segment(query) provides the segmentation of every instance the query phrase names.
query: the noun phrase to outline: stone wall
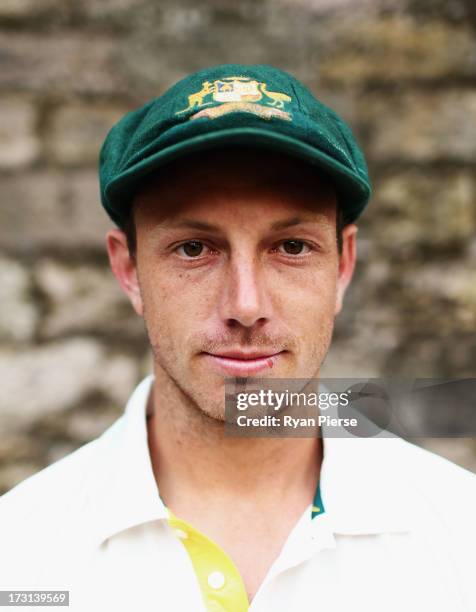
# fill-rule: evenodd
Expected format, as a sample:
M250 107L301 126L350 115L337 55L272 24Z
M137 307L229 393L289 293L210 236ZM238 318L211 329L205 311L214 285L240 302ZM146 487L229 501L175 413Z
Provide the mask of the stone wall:
M476 172L476 13L472 0L444 2L394 2L302 0L247 1L189 0L3 0L0 4L0 378L0 488L1 492L99 434L120 414L133 386L151 367L144 326L121 293L106 261L104 234L110 224L99 204L96 170L98 149L109 128L124 112L157 95L189 71L224 62L271 63L297 75L352 125L368 157L375 195L359 226L359 266L322 375L448 377L475 377L476 352ZM422 440L424 444L476 471L475 439Z

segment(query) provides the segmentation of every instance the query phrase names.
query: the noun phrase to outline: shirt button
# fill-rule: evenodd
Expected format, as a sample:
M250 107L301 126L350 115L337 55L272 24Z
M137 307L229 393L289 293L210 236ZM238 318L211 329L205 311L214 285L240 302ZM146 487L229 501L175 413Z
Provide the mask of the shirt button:
M214 589L220 589L225 583L225 576L219 571L215 571L211 573L210 573L207 580L210 587Z
M180 529L175 529L175 533L178 538L183 539L187 539L188 535L186 532Z

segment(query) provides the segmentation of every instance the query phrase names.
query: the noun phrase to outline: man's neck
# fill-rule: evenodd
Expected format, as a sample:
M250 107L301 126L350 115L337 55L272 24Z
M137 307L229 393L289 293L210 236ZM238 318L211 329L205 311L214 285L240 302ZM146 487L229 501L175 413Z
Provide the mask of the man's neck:
M178 514L192 505L200 512L200 507L222 512L238 506L243 511L267 513L276 506L276 500L286 499L286 507L295 507L297 514L312 502L317 485L322 457L321 438L295 438L233 437L225 435L224 423L205 415L195 407L191 407L174 395L171 388L156 377L149 403L148 435L152 464L161 497L165 504Z

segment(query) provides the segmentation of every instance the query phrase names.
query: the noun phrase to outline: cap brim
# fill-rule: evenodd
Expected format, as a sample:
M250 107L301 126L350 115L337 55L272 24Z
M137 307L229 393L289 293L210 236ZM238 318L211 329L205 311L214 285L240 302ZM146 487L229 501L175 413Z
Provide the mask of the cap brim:
M147 156L120 174L108 184L105 190L105 206L113 220L120 226L124 224L132 197L145 177L157 169L169 162L193 152L228 145L246 145L285 153L314 165L327 174L334 184L340 205L343 209L345 222L352 222L359 215L371 196L371 189L368 183L338 161L316 147L282 133L261 128L251 127L247 128L242 127L217 130L194 136L169 146ZM114 201L114 206L109 205Z

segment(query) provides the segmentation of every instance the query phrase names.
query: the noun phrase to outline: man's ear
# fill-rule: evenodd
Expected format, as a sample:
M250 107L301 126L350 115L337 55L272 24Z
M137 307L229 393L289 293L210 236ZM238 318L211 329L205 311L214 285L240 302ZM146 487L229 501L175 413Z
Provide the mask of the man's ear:
M356 236L358 229L355 224L349 224L344 227L342 233L342 252L339 259L339 264L336 299L335 316L341 311L345 292L352 278L356 261Z
M129 298L137 314L143 317L143 304L138 280L136 262L130 255L127 243L126 235L120 229L112 229L106 234L107 248L111 268L119 283L122 289Z

